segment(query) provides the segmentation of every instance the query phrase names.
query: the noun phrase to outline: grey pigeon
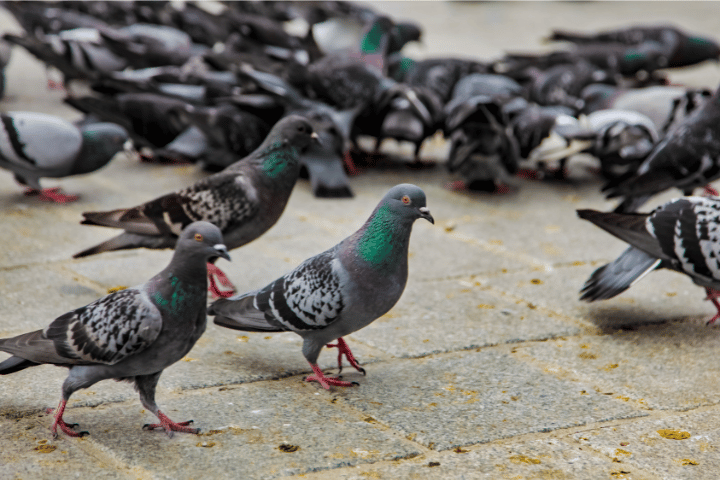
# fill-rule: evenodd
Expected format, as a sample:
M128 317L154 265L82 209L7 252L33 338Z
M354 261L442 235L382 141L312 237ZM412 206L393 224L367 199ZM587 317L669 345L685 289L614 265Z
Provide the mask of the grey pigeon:
M260 146L249 155L219 172L200 180L189 187L164 195L135 207L102 212L84 212L83 224L98 225L123 229L123 233L100 244L75 254L74 259L108 251L145 247L156 249L171 248L182 229L192 222L202 220L212 222L220 228L229 249L237 248L256 239L276 223L283 211L298 177L300 168L299 159L301 151L308 147L316 136L309 122L300 116L289 116L277 123ZM219 276L225 284L222 273L211 267L211 272ZM217 289L211 277L211 288Z
M720 305L717 300L720 295L720 237L718 233L720 226L720 197L686 197L667 202L648 214L625 214L610 212L605 213L592 210L578 210L579 217L589 221L631 245L616 260L595 270L583 286L581 300L591 301L609 299L623 292L648 273L657 268L668 268L688 275L695 284L705 287L709 299L719 311L708 323L714 323L720 316Z
M77 196L63 195L58 188L42 190L39 182L41 177L58 178L92 172L106 165L123 147L128 138L127 132L121 127L112 123L93 123L79 127L63 119L52 115L30 112L9 112L0 114L0 167L13 172L17 181L31 189L26 194L38 194L40 199L61 203L77 200Z
M614 211L621 212L633 212L652 196L673 187L680 189L689 196L695 188L703 186L720 177L720 87L716 92L699 108L695 110L663 139L658 143L633 176L615 185L606 186L603 190L607 192L607 198L624 197L622 202Z
M217 301L209 307L208 313L215 316L214 323L236 330L269 332L292 331L303 337L303 354L315 372L306 381L317 381L327 390L330 385L351 386L351 382L325 376L316 363L323 345L339 348L338 363L341 370L343 354L352 366L364 374L342 337L366 326L392 308L401 296L407 280L409 238L414 221L420 217L435 223L426 204L426 196L419 187L402 183L390 189L379 203L368 219L358 231L330 249L305 261L292 271L261 289ZM337 344L327 344L337 338Z
M0 350L14 355L0 363L0 374L9 374L41 364L51 364L69 368L69 374L63 384L61 401L55 414L52 429L53 435L57 437L57 427L71 437L82 436L88 432L74 432L74 425L63 421L63 413L70 396L76 391L106 379L124 380L134 383L144 407L158 417L160 423L144 426L150 429L161 427L171 436L176 431L196 433L200 430L186 426L192 421L175 423L159 410L154 398L156 386L163 370L179 360L189 352L206 328L206 262L217 257L230 258L218 228L208 222L197 222L188 226L178 238L174 254L168 266L144 284L113 293L57 318L46 328L12 338L0 339Z

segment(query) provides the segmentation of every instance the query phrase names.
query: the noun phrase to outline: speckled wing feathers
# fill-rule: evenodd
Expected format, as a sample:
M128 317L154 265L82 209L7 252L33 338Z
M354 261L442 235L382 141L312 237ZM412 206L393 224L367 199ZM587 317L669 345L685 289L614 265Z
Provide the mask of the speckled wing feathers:
M160 312L151 302L146 293L136 289L126 289L104 297L84 307L79 308L56 319L44 330L44 336L54 342L58 354L66 358L94 363L116 364L124 359L145 349L156 339L162 327L162 320Z
M255 300L255 307L264 312L269 321L276 321L288 330L299 331L323 329L339 317L344 305L339 279L334 267L339 261L333 257L334 248L306 261L290 273L272 283L257 293Z

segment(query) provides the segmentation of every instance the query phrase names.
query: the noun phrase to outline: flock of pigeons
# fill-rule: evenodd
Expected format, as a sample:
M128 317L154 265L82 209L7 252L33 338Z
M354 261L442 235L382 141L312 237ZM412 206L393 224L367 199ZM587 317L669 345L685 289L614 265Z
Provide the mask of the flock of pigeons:
M17 180L46 201L67 202L77 198L39 185L39 179L93 172L106 164L131 141L145 161L199 163L211 173L200 181L137 206L105 212L85 212L83 223L121 229L117 237L77 253L75 257L133 248L176 248L169 266L145 284L117 292L56 318L46 329L0 340L0 350L13 355L0 364L0 374L9 374L44 363L69 367L52 428L73 436L85 435L62 418L71 393L109 377L134 382L142 403L161 422L146 427L197 433L187 422L174 422L159 410L153 395L162 370L187 354L205 330L207 313L222 327L247 331L294 331L304 339L302 351L314 373L305 379L328 387L354 384L322 373L316 361L323 346L338 348L338 368L345 357L356 370L365 373L342 338L374 321L394 306L406 285L409 237L415 219L433 221L422 189L406 183L390 188L359 231L263 288L237 296L231 283L214 262L265 233L280 218L298 177L307 172L316 197L352 196L347 174L357 173L357 162L371 163L358 146L359 136L375 137L377 150L386 137L415 144L415 163L425 140L441 131L451 145L446 167L463 179L454 187L500 192L514 174L563 177L575 154L589 154L595 157L609 196L623 199L614 212L581 211L577 214L631 244L618 259L596 270L584 285L582 300L610 299L656 268L668 268L687 274L704 288L720 312L720 198L707 186L707 196L676 199L647 214L635 213L649 197L674 186L688 194L720 177L720 92L669 85L661 70L720 58L720 46L713 40L688 34L670 26L641 26L592 34L554 31L548 39L571 45L546 54L508 54L494 61L455 58L411 59L402 55L403 45L421 38L421 27L410 22L398 22L363 5L349 2L223 2L220 14L192 2L4 2L28 34L3 36L5 42L20 46L62 74L67 103L87 115L76 124L41 113L15 112L0 114L0 166L13 172ZM333 23L358 25L358 37L345 48L332 50L317 37ZM75 81L87 82L93 93L81 97L72 93ZM220 298L207 307L207 289ZM0 47L0 62L10 54Z

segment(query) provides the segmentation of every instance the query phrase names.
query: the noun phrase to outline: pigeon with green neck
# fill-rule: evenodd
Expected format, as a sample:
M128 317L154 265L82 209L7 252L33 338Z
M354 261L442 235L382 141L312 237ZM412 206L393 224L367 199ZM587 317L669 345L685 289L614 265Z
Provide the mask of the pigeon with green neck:
M89 304L60 316L44 329L0 340L0 351L11 353L11 357L0 363L0 375L11 374L26 368L46 364L68 367L69 373L62 387L62 397L52 423L52 432L56 437L58 426L67 436L78 437L88 433L74 431L75 425L66 423L62 418L68 401L74 392L106 379L122 380L134 383L143 407L155 415L161 423L143 427L150 429L162 427L170 437L175 431L196 433L200 430L188 426L191 421L175 423L159 409L154 398L158 380L164 369L183 358L192 348L206 329L207 261L221 257L230 260L219 229L206 221L189 224L177 240L174 254L168 266L144 284L112 293Z
M112 123L93 123L78 127L67 121L53 115L31 112L10 112L0 114L0 167L13 172L17 182L28 187L25 195L38 195L41 200L62 203L78 200L77 196L60 193L59 188L41 189L40 178L59 178L96 171L106 165L123 147L128 138L127 132L121 127Z
M163 249L172 247L183 228L194 221L207 221L220 227L228 249L238 248L258 238L276 223L284 210L298 176L300 168L299 156L317 137L308 121L303 117L290 115L277 123L260 146L250 154L221 171L205 178L186 188L164 195L135 207L102 212L85 212L82 223L124 229L123 233L73 256L78 258L109 251L139 248ZM214 276L226 287L233 287L223 272L213 265L209 265L210 290L216 296L232 294L218 288Z
M317 359L323 346L338 348L338 365L341 371L343 355L353 367L364 374L364 370L354 357L343 337L368 325L391 309L403 293L408 275L408 254L410 234L415 220L421 218L435 223L426 204L426 196L418 186L403 183L390 189L360 229L332 248L305 261L292 271L259 290L215 301L209 308L208 313L215 316L214 321L217 325L237 330L269 332L292 331L303 337L302 352L314 372L305 381L316 381L328 390L330 385L347 387L354 383L323 375L317 363Z

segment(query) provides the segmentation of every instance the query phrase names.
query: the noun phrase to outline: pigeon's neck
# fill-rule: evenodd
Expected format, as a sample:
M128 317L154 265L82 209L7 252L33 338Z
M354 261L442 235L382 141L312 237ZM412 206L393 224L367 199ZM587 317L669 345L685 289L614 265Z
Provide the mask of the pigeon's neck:
M378 268L386 268L397 264L407 257L410 229L401 219L391 213L389 205L383 205L378 208L359 232L356 249L358 256L367 263Z
M80 174L92 172L106 165L114 156L117 152L116 148L110 145L114 142L105 141L90 131L86 131L82 133L83 138L82 147L73 166L72 174Z
M187 271L182 274L169 267L158 275L157 279L163 287L155 289L150 294L154 302L161 310L165 310L175 317L204 307L205 301L205 297L203 294L207 288L206 282L207 270L203 268L203 272L197 272L189 278Z
M273 142L259 153L258 157L261 162L260 167L265 176L271 179L275 179L293 174L297 177L297 171L299 164L299 154L296 147L281 142Z
M385 53L381 51L386 35L387 35L381 22L376 21L361 41L360 49L363 54Z

